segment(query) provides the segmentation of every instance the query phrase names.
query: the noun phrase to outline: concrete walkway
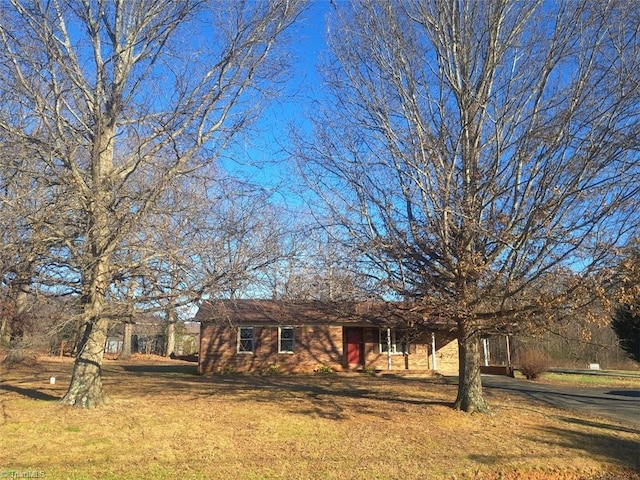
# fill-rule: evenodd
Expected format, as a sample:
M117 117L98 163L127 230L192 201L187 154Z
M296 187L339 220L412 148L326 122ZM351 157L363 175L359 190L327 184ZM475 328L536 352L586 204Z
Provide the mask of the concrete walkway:
M493 389L520 394L531 399L543 402L559 408L586 414L596 417L609 419L635 429L640 433L640 389L624 388L578 388L550 385L502 376L496 376L482 375L483 387L487 389Z

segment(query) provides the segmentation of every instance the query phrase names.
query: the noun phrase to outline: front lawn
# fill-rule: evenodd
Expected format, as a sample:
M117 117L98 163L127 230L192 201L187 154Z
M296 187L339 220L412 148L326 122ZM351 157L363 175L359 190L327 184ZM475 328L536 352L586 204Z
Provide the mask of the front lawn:
M420 479L589 479L640 478L630 472L640 470L640 432L624 426L532 404L512 394L486 392L493 412L488 415L468 415L451 409L457 387L436 380L360 374L246 376L196 376L194 363L141 360L127 363L105 361L104 381L113 401L103 409L89 411L63 406L55 401L63 396L70 378L72 363L41 359L36 365L14 367L0 366L0 478L13 472L42 474L47 479L201 479L226 478L255 479ZM49 376L56 376L56 384L49 385Z

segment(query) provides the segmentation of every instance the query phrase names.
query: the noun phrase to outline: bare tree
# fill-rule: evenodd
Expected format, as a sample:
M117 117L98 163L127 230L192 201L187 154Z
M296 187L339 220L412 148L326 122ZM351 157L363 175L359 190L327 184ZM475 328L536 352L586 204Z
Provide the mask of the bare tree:
M197 246L199 254L193 269L211 294L225 298L237 298L248 295L260 295L264 290L264 270L292 255L292 249L289 243L293 226L284 210L273 200L271 192L234 178L225 178L206 189L207 200L216 207L193 218L197 223L192 239Z
M14 144L25 148L30 156L47 166L49 171L77 202L77 212L86 226L75 238L68 238L65 255L80 279L84 333L65 403L87 407L102 405L105 399L100 373L109 318L105 315L114 279L123 274L113 260L124 239L134 233L158 199L179 179L214 161L236 135L250 124L272 93L273 82L286 70L278 39L299 14L304 2L295 0L222 2L192 1L116 1L24 2L12 0L0 6L0 72L3 97L12 107L1 110L0 130Z
M637 74L640 47L638 7L628 2L413 1L360 0L336 9L330 23L330 56L324 71L328 108L314 110L314 140L301 143L297 153L303 171L318 196L370 262L369 270L389 279L397 293L423 304L426 311L445 313L457 323L460 365L460 377L456 407L466 411L486 411L480 377L480 337L484 332L554 316L554 307L577 305L573 299L599 283L589 279L616 253L616 247L637 233L639 93ZM553 283L565 271L581 281Z
M139 229L124 238L114 256L113 262L122 273L112 290L107 314L127 324L143 312L153 312L165 315L166 339L165 355L170 355L174 349L176 325L202 297L236 298L240 296L264 294L263 270L291 254L287 246L290 230L285 215L273 201L272 193L238 178L230 177L212 167L211 171L199 170L198 177L184 178L178 181L159 198L139 225Z
M289 238L290 255L284 257L278 262L273 264L264 274L267 279L272 298L287 300L298 300L328 302L337 302L363 300L380 293L379 285L371 282L371 278L360 269L360 254L331 235L330 229L322 228L301 216L296 229Z
M50 294L52 277L47 272L54 273L45 267L55 264L64 246L64 235L73 236L72 228L65 228L64 212L70 208L74 201L72 197L65 195L66 188L47 176L48 172L45 165L27 157L25 149L2 140L0 150L0 228L2 232L0 260L0 282L3 286L3 292L11 306L13 320L11 329L8 325L9 318L5 316L1 319L0 336L12 343L20 341L20 322L29 316L29 310L34 306L32 294L38 294L38 289L33 285L39 285L45 296ZM69 289L59 288L59 294L69 293ZM52 200L56 197L61 197L57 203Z

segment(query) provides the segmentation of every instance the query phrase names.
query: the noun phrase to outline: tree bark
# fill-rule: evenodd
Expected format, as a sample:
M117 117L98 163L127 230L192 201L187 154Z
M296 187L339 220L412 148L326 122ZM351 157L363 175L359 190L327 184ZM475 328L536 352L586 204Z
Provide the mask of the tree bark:
M109 324L109 320L104 317L104 312L106 301L106 293L110 285L111 257L113 246L108 244L107 240L109 236L108 221L108 211L105 207L104 194L96 196L96 203L92 212L93 227L90 231L90 236L89 240L93 257L97 259L90 273L90 280L83 314L85 327L79 351L76 359L69 389L63 398L62 403L86 408L99 407L106 403L107 398L104 392L101 379L102 365ZM112 161L112 150L107 150L107 155L99 158L94 166L94 177L100 178L99 170Z
M132 336L132 330L133 324L128 322L124 322L124 328L123 343L122 350L119 356L119 359L124 360L128 360L131 358L132 350L131 352Z
M16 295L15 302L15 313L16 317L21 317L25 313L27 309L31 280L29 279L21 279L18 287L18 291Z
M469 327L468 320L460 320L458 324L459 375L457 400L455 402L455 408L468 413L487 413L488 407L483 397L480 368L481 364L480 345L480 334Z
M25 337L31 330L30 320L26 314L28 303L28 297L30 286L30 281L25 281L24 278L19 278L15 284L16 291L10 318L3 336L6 336L8 350L7 360L18 362L22 361L25 357L25 350L28 342L25 342Z
M104 392L101 379L103 354L107 335L108 323L107 319L100 319L86 324L80 349L74 365L71 383L67 392L61 401L65 404L86 408L101 407L109 400Z
M0 344L4 344L8 345L10 340L10 336L8 334L7 322L7 318L4 314L0 321Z
M176 330L177 314L175 306L172 304L170 304L167 309L166 313L167 317L166 340L164 354L165 357L171 356L175 352L176 336Z
M171 356L175 351L175 320L171 319L167 326L166 342L166 346L164 356Z

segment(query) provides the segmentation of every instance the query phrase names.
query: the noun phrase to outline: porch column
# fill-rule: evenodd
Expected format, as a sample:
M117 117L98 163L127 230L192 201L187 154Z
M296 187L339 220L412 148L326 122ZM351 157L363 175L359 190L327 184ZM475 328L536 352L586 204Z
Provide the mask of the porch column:
M431 331L431 341L432 361L432 370L435 371L437 370L436 355L436 341L435 332Z
M488 338L483 338L482 341L484 353L484 366L489 366L490 361L489 360L489 349Z
M392 370L391 346L391 329L387 327L387 362L388 370Z

